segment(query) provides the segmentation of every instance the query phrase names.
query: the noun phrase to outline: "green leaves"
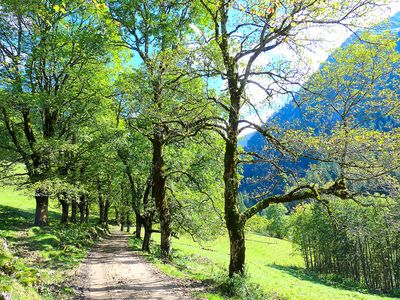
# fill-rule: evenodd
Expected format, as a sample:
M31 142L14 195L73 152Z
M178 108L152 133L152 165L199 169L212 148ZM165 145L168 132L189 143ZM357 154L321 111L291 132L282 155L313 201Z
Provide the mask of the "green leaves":
M70 197L75 197L79 191L87 191L88 185L83 171L91 161L88 157L96 143L104 142L98 126L102 117L108 115L106 95L111 94L111 82L119 64L110 60L115 50L109 46L115 28L105 22L104 18L92 10L92 3L79 0L50 2L34 1L26 3L22 10L12 1L2 1L1 6L8 12L0 15L0 44L5 46L3 55L0 59L0 81L2 88L0 95L0 107L3 113L2 120L10 130L1 130L2 138L10 146L6 158L11 157L9 161L22 161L28 170L30 183L54 196L61 192L71 193Z
M66 3L62 3L61 7L60 5L54 5L53 8L56 13L60 12L65 14L66 13L65 4Z
M309 81L306 87L307 92L303 92L299 98L299 102L306 108L305 118L315 129L307 132L287 131L286 135L288 143L308 157L323 161L337 164L341 170L338 176L342 176L350 181L369 181L372 187L372 183L380 177L392 182L389 178L392 171L400 166L399 155L395 145L399 143L399 134L397 129L392 127L394 117L399 115L400 107L397 92L393 87L398 79L398 64L400 60L400 56L396 49L397 38L388 32L381 34L365 33L360 37L363 41L356 41L345 47L334 52L331 57ZM381 120L384 126L378 126L377 120ZM392 190L388 185L387 189Z
M315 203L297 206L294 213L291 217L293 238L302 252L307 268L325 274L334 274L358 283L362 288L379 289L388 292L395 292L394 286L400 284L393 272L397 272L398 258L395 254L398 250L399 226L399 202L392 199L378 196L374 197L358 197L354 202L350 200L344 201L330 201L329 205L331 210L330 215L321 204ZM338 226L334 227L334 221Z

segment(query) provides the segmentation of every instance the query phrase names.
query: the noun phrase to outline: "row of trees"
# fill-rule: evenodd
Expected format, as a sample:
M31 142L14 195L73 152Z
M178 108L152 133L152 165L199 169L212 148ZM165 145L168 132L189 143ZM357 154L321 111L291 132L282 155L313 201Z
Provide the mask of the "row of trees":
M138 236L143 225L145 232L143 249L147 251L154 221L159 223L161 236L160 248L162 256L169 258L172 251L172 235L185 230L195 237L208 238L221 232L220 222L224 219L230 240L230 275L244 272L245 252L244 226L248 220L271 204L314 198L322 201L321 193L343 198L352 197L349 187L355 171L365 170L364 175L374 168L373 179L387 174L387 165L379 162L392 155L397 141L394 131L382 136L371 131L368 140L363 130L349 129L350 109L375 97L367 97L363 90L372 86L367 75L366 84L345 85L347 94L333 86L342 98L354 103L340 112L343 118L333 137L293 131L284 134L272 126L255 124L242 117L245 108L256 109L258 104L272 99L277 95L294 95L304 76L302 70L291 63L292 55L279 55L280 50L299 52L319 39L308 34L313 26L341 25L351 28L380 3L373 1L213 1L131 1L120 0L94 1L74 0L69 2L33 0L26 4L16 0L0 0L0 105L2 120L0 127L0 151L7 170L19 162L25 165L26 173L21 173L35 189L36 207L36 225L48 225L47 209L49 196L56 195L61 203L71 203L72 211L97 197L101 223L107 224L110 205L117 207L120 215L134 212ZM338 175L324 185L298 184L286 194L273 196L273 187L253 206L240 212L238 197L240 164L265 162L277 179L291 174L280 165L282 159L297 159L300 154L341 166ZM267 139L269 154L245 153L237 146L240 133L249 128L259 132ZM249 95L249 88L253 85L265 91L265 100L255 104ZM387 99L388 113L395 113L397 103L386 87L378 99ZM381 69L369 55L364 72ZM384 43L386 54L394 52L389 35ZM379 160L373 160L377 140L381 144ZM389 68L384 74L373 73L381 79L395 71ZM340 148L326 151L326 143L332 143ZM357 147L363 147L365 155L358 155ZM319 90L316 83L305 90ZM371 43L376 49L382 49L381 43ZM317 101L321 98L302 96ZM68 208L64 205L64 217Z
M216 169L212 168L222 157L214 152L220 145L213 133L199 133L199 123L203 122L203 114L211 114L213 110L194 100L202 93L202 82L197 78L182 75L186 67L177 65L187 56L174 58L163 50L153 56L155 49L146 44L142 53L144 69L123 67L122 63L130 64L132 52L125 40L122 23L116 21L118 3L109 3L110 11L104 3L80 1L66 3L54 1L33 1L28 5L19 1L3 1L1 20L1 108L2 112L1 149L4 179L17 176L23 184L28 183L35 189L36 207L35 225L42 226L48 225L48 197L57 199L62 209L61 222L76 221L79 209L81 222L87 221L91 203L96 203L99 210L99 224L108 225L110 207L114 207L119 219L130 220L130 214L135 213L137 237L142 226L145 230L144 249L148 250L154 217L167 232L163 241L167 250L165 254L170 256L172 231L186 230L210 238L201 228L207 226L192 213L198 211L197 215L220 209L213 199L221 190ZM164 47L174 48L173 41L165 38ZM146 35L150 36L159 30L157 25ZM26 171L16 172L22 162ZM155 87L170 81L170 87ZM128 18L129 10L123 8L124 17ZM176 218L177 224L173 229L172 218ZM202 202L202 211L194 209ZM166 190L172 203L167 203ZM218 226L219 213L217 219L213 226ZM175 115L179 109L182 115ZM175 208L170 212L170 205Z
M399 203L389 199L381 200L372 197L363 199L364 204L374 202L374 206L362 207L354 203L336 202L332 209L333 213L330 217L324 208L317 204L307 205L297 207L294 216L294 239L299 245L305 260L308 269L327 274L336 274L353 281L361 283L368 288L388 292L400 288L399 223ZM335 227L331 220L332 215L339 226Z

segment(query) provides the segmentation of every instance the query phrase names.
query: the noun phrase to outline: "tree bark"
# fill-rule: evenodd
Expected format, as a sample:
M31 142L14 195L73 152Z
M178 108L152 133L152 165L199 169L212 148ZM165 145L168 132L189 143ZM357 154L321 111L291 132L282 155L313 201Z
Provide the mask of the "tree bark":
M82 225L85 221L85 214L86 198L83 194L82 196L81 194L79 204L78 208L79 207L80 218L80 222Z
M108 221L109 211L111 204L111 203L108 197L107 197L104 208L103 217L103 223L106 225L108 225Z
M144 251L150 253L150 242L152 231L152 217L150 216L146 216L143 218L144 236L144 237L142 245L142 251Z
M245 258L245 243L244 226L240 225L238 227L232 228L228 230L229 234L230 244L230 256L229 273L230 278L235 274L244 274Z
M130 185L130 191L132 202L132 207L135 213L136 220L135 221L135 237L137 238L141 238L141 232L142 222L140 210L140 199L137 194L136 192L135 185L130 166L126 159L122 159L125 165L125 172L128 178ZM120 152L120 157L123 158L123 156Z
M162 139L162 133L160 133L160 130L156 130L155 136L152 142L153 146L153 196L155 201L155 205L159 215L161 239L160 244L161 256L165 258L169 258L172 253L172 245L171 240L172 236L171 223L171 217L168 204L166 197L166 184L165 163L163 155L163 151L164 145Z
M60 198L65 196L59 196L58 198L61 205L62 210L61 219L61 224L67 224L68 222L69 205L65 198Z
M106 226L108 225L109 217L108 219L109 214L109 210L111 206L111 178L112 177L108 176L107 183L107 190L106 199L104 207L104 214L103 221Z
M99 222L97 222L101 225L103 225L104 221L104 203L103 196L101 188L101 181L99 177L97 180L97 183L98 196L99 214Z
M120 231L122 232L124 229L124 225L125 219L124 215L125 215L123 211L120 213Z
M75 198L74 198L71 203L71 215L70 220L72 223L76 223L77 219L77 214L78 204Z
M152 176L150 176L146 182L146 186L143 197L143 206L145 211L144 214L139 216L144 228L144 237L142 245L142 251L150 252L150 242L152 231L152 222L154 213L153 209L149 208L149 196L153 186L152 180Z
M35 221L34 225L37 226L47 226L48 224L48 202L49 196L40 189L35 190L36 208L35 217Z
M245 252L245 246L244 231L245 219L241 214L239 210L238 199L238 190L239 184L237 167L238 163L237 151L238 129L241 93L238 86L237 75L235 64L231 63L231 59L227 51L228 47L224 39L220 46L224 54L224 61L228 71L228 83L230 95L230 105L226 144L225 145L224 168L224 179L225 189L224 194L225 206L225 219L230 241L230 253L229 276L236 274L244 274Z
M130 231L131 222L130 219L130 215L128 212L126 215L126 228L127 226L126 232L129 233Z
M141 215L136 212L135 213L136 220L135 223L135 237L140 239L141 237L142 222L143 222Z
M245 220L240 213L238 205L238 185L236 157L237 149L237 135L236 137L232 135L230 141L226 144L224 177L225 187L225 191L224 195L225 201L225 219L230 241L230 253L229 276L233 276L233 274L244 274L245 252L245 245L244 232Z

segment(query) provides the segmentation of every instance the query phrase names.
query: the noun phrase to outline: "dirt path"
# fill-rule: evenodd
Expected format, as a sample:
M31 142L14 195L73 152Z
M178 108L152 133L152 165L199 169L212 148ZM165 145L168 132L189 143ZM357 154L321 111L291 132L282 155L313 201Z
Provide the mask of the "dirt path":
M173 300L178 299L194 299L187 293L183 284L162 274L158 271L141 257L129 249L128 244L129 235L118 232L114 232L112 235L102 240L90 253L85 262L81 265L80 270L81 285L84 285L82 298L87 299L150 299L154 300L159 299Z

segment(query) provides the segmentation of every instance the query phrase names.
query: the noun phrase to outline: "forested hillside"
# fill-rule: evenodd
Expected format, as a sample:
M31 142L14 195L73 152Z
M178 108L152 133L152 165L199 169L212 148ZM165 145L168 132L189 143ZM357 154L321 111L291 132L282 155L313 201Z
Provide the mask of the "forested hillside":
M201 297L231 299L320 299L323 294L333 294L331 299L397 297L400 289L399 209L400 129L398 25L400 14L388 19L399 6L391 0L302 0L298 1L166 0L0 0L0 299L66 299L79 297L93 299L177 299ZM354 34L342 47L332 50L332 40L350 32ZM267 120L260 115L281 103L282 99L292 100ZM312 67L318 51L330 53L329 59L317 68ZM255 132L240 145L243 132ZM152 264L168 274L163 276ZM274 256L262 259L271 250Z

